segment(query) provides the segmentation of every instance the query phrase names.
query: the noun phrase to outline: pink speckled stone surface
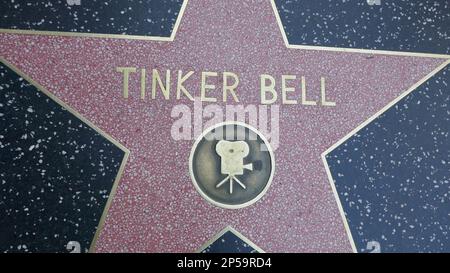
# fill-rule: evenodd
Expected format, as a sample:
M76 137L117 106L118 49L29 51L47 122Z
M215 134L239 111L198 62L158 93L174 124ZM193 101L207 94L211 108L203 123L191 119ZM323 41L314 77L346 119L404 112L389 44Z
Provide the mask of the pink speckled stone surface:
M190 0L173 42L0 34L0 55L17 67L129 149L131 154L96 247L97 252L192 252L229 224L267 252L350 252L351 248L320 155L325 150L441 64L443 59L408 57L294 49L286 49L269 1L212 1ZM275 76L279 84L282 74L305 75L309 90L319 90L320 76L326 77L328 96L336 102L337 107L310 107L299 105L281 105L280 110L280 146L275 152L276 170L272 185L264 197L252 206L236 210L228 210L213 206L198 194L189 177L188 158L193 141L174 141L169 134L174 119L169 116L173 106L181 102L174 99L166 101L160 96L156 101L139 99L138 72L131 79L129 100L122 99L122 75L114 70L118 66L130 66L149 69L193 70L198 72L184 85L198 96L201 71L233 71L240 76L238 95L242 104L259 104L259 74L266 73ZM180 101L191 106L191 101ZM215 96L221 98L218 90Z

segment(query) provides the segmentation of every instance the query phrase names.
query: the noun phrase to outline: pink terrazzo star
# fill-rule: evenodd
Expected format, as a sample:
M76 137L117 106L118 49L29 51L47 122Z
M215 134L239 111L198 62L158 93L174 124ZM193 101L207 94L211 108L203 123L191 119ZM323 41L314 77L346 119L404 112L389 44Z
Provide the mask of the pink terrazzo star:
M352 251L320 154L441 64L443 59L434 58L295 49L286 47L270 1L243 1L237 0L215 1L190 0L173 41L135 40L0 34L0 55L13 64L130 150L130 156L96 246L97 252L192 252L225 227L230 225L267 252L347 252ZM275 77L279 89L282 74L304 76L312 95L320 88L320 77L326 77L327 97L336 103L336 107L305 106L300 104L280 106L280 133L279 147L275 152L276 170L272 184L265 196L254 204L245 208L233 210L219 208L205 201L195 189L189 176L188 158L194 141L174 141L169 133L174 120L170 115L173 106L178 103L193 104L188 100L140 99L139 73L133 74L130 80L130 98L124 99L122 95L122 74L116 72L116 68L125 66L174 71L180 70L196 72L185 85L187 89L199 95L200 71L231 71L239 75L240 83L237 91L241 104L260 104L259 75L267 73ZM300 96L299 85L295 96ZM220 99L222 94L212 92Z

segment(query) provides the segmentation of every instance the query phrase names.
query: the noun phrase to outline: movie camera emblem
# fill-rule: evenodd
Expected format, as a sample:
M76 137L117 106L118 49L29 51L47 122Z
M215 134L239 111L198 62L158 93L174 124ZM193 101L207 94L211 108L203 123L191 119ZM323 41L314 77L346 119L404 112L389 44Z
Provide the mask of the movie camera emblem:
M224 122L211 127L206 130L198 137L191 150L189 166L191 178L196 189L206 200L215 205L223 208L236 209L248 206L259 200L267 191L271 184L274 172L274 155L269 143L263 135L254 128L244 123L236 122Z

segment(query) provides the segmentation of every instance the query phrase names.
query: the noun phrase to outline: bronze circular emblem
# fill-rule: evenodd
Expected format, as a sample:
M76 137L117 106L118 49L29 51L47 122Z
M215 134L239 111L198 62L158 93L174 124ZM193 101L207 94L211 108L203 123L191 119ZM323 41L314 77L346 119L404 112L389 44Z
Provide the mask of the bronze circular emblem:
M207 129L198 137L191 151L189 165L191 178L196 189L205 199L213 204L224 208L235 209L245 207L254 203L264 195L270 186L274 172L274 155L269 143L262 134L252 127L244 123L236 122L224 122Z

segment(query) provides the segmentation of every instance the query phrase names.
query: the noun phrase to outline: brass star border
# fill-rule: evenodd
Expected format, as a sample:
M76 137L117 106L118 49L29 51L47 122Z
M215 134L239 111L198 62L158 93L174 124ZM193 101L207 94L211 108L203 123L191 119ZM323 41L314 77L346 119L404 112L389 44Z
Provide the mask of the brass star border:
M96 230L94 237L89 247L89 252L93 252L98 237L103 227L108 211L113 199L115 194L121 177L123 173L127 162L129 157L130 151L124 146L108 134L103 131L72 108L59 99L42 86L16 67L4 59L5 58L0 57L0 63L4 65L9 68L44 94L77 118L91 128L125 153L121 163L118 171L113 183L108 199L104 208L98 224Z
M341 215L345 228L348 237L350 241L353 252L357 253L358 252L344 211L329 167L328 163L326 159L327 154L331 153L335 149L346 141L373 121L397 103L402 99L408 95L421 85L430 79L430 78L450 64L450 59L443 63L435 69L396 98L376 113L354 129L341 139L321 154L321 157L326 170L327 175Z
M0 28L0 33L23 34L39 35L60 36L77 37L100 38L128 39L131 40L144 40L168 42L174 41L180 23L189 0L184 0L179 12L172 31L170 37L156 36L135 35L119 34L109 34L95 33L48 31L29 30L19 29L8 29ZM345 52L356 53L405 56L410 56L434 58L450 58L450 54L440 54L413 52L402 51L380 50L350 48L334 47L307 45L300 45L290 44L289 42L279 14L278 9L275 3L275 0L268 0L271 4L284 42L287 48L296 49Z
M440 54L400 51L348 48L290 44L281 20L275 0L269 0L271 4L275 17L285 45L288 49L296 49L326 51L369 54L403 56L434 58L442 58L447 60L388 104L375 114L366 120L321 154L321 156L327 175L343 221L346 232L352 248L353 252L358 253L339 197L325 156L328 154L370 123L445 67L450 64L450 54ZM128 149L97 127L92 123L48 91L17 68L5 60L0 55L0 62L4 64L25 79L50 98L63 107L101 135L125 152L124 156L107 202L101 217L95 234L88 252L94 252L96 243L103 227L107 216L108 211L113 199L130 153ZM86 33L76 32L43 31L16 29L0 29L0 33L58 36L98 38L125 39L134 40L144 40L168 42L174 41L180 23L189 0L184 0L171 33L170 37L117 34ZM261 253L265 252L253 243L243 235L228 225L195 252L200 252L227 232L229 231Z
M230 226L227 226L218 233L213 237L202 245L196 252L196 253L200 253L224 235L225 233L230 232L233 234L245 243L251 247L259 253L265 253L265 251L260 248L246 237L236 230Z

